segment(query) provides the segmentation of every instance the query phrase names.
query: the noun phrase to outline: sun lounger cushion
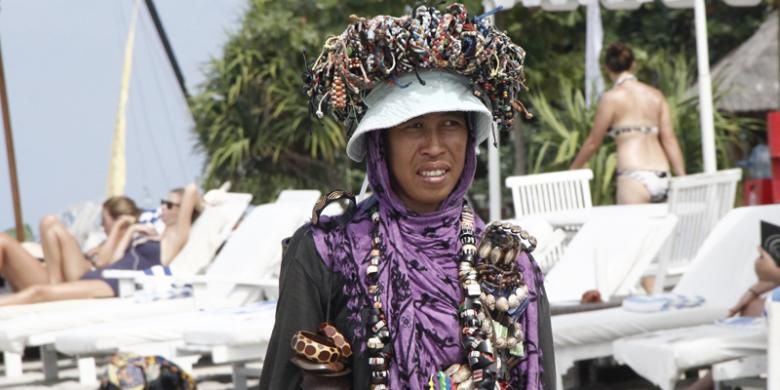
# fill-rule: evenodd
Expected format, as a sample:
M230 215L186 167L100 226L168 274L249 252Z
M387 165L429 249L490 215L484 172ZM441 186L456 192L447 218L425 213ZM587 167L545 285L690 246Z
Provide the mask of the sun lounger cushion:
M8 319L0 322L0 350L10 352L21 353L27 345L40 345L52 343L57 332L86 324L95 324L115 321L122 322L131 318L151 316L156 316L193 310L195 303L191 298L164 300L153 302L138 303L131 299L123 299L111 299L111 304L102 306L97 310L65 310L52 313L47 311L35 313L31 313L15 318Z
M699 306L684 310L676 310L651 313L636 313L627 311L621 307L603 310L555 316L552 317L552 325L554 337L555 347L574 346L613 341L619 338L657 330L698 325L704 323L711 323L717 319L725 317L729 307L706 305Z

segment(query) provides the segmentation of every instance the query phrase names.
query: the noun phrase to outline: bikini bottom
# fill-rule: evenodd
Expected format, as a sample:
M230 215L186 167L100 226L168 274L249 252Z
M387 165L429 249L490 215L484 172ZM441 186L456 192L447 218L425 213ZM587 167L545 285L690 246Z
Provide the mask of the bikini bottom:
M622 170L617 172L617 176L624 176L630 178L639 182L643 185L650 195L650 203L656 203L665 202L667 198L669 186L669 180L670 174L666 171L630 169L628 170Z

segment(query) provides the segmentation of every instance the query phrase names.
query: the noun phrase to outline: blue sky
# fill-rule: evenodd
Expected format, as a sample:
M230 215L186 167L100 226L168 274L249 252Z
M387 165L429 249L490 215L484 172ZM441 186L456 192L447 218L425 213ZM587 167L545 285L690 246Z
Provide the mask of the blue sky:
M36 230L39 219L48 213L58 213L75 204L88 200L100 202L105 198L110 147L117 109L123 53L133 2L129 0L6 0L0 3L0 38L7 82L24 220ZM193 123L148 14L141 1L127 116L127 194L144 206L153 207L169 189L197 179L202 169L203 157L194 151ZM207 62L220 54L229 32L239 29L246 0L156 0L155 3L192 95L203 81ZM0 229L12 228L14 221L4 140L0 141Z

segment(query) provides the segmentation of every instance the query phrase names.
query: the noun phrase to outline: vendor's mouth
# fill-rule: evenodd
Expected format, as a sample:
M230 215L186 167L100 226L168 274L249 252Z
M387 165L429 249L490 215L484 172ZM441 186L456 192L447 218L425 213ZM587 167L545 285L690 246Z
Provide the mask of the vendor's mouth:
M421 170L417 172L424 182L431 184L437 184L443 182L445 178L449 172L449 169L438 168L440 169L433 169Z

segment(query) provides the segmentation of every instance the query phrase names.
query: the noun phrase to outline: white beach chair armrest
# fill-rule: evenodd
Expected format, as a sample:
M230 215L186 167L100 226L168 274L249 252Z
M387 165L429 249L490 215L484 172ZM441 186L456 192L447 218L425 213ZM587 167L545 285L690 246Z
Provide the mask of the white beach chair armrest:
M117 279L119 283L119 297L128 297L133 295L138 292L140 286L144 289L154 285L167 285L179 281L179 278L169 275L151 275L147 274L143 271L133 270L104 270L102 276L107 279Z
M102 276L107 279L118 279L119 290L118 293L120 297L128 297L134 294L136 290L137 279L145 274L141 271L131 270L102 270Z

